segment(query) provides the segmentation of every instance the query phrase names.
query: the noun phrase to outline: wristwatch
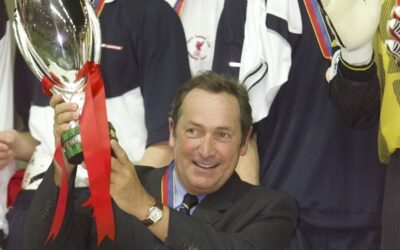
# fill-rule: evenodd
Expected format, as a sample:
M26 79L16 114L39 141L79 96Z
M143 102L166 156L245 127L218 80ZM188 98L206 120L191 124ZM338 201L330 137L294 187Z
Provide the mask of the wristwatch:
M163 207L162 203L158 200L157 199L155 205L149 208L148 212L148 216L141 222L147 227L152 225L157 222L162 218L163 214Z

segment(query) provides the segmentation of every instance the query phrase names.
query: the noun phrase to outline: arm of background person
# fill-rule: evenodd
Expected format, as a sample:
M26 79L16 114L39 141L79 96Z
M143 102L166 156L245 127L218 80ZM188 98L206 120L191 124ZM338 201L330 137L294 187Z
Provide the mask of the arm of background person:
M336 41L340 48L334 55L332 61L332 65L327 72L327 78L329 91L332 102L342 120L349 126L355 128L363 128L370 127L377 124L379 115L380 101L380 87L373 58L372 40L379 23L380 11L380 0L356 0L352 1L340 0L322 0L321 2L324 12L328 15L327 24L335 35Z
M142 69L142 84L141 88L144 102L145 112L145 122L148 135L147 139L145 152L140 162L140 165L153 166L159 167L168 165L172 159L172 150L167 144L169 135L168 126L168 115L173 98L178 88L190 79L190 72L184 32L179 18L171 7L166 2L149 1L144 5L143 16L140 25L147 28L141 28L140 38L138 43L139 59ZM128 11L127 15L131 15Z
M169 146L167 141L163 142L157 143L151 145L147 147L141 160L139 161L138 165L157 167L163 167L169 165L173 158L173 149Z
M40 143L36 139L35 140L29 132L22 132L13 130L0 131L0 169L7 165L11 160L16 159L24 161L29 161L36 147Z
M238 164L236 168L236 171L242 180L251 184L255 185L259 185L259 157L257 147L257 141L256 134L253 134L253 135L249 141L247 152L245 155L240 157Z
M338 112L338 114L347 126L354 128L366 128L377 124L380 113L380 98L381 94L379 80L376 71L376 65L372 62L364 68L347 66L344 62L339 62L338 71L336 75L331 82L328 83L329 93L333 105Z

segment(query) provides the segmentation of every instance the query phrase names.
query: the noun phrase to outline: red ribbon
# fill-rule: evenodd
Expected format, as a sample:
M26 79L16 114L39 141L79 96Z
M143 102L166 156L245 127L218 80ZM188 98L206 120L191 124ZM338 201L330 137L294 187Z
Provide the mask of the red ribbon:
M109 190L110 186L111 162L111 151L108 122L106 111L104 86L99 66L98 64L88 63L87 68L89 72L88 82L85 93L85 103L82 114L79 121L81 134L82 147L86 166L88 171L91 196L84 206L89 205L93 207L93 215L96 222L97 232L97 245L107 236L113 240L115 236L114 219L113 212Z
M41 80L42 91L45 95L50 96L53 94L50 91L54 86L53 82L46 76Z
M99 66L100 65L90 62L85 64L78 74L77 79L83 76L87 75L87 82L85 90L85 102L79 123L84 160L89 176L89 185L91 196L84 206L91 206L93 209L93 215L96 223L97 233L97 242L98 246L107 235L112 241L115 237L114 219L110 193L109 195L111 166L111 150L109 132L106 110L104 86ZM55 214L53 219L53 223L46 241L56 237L60 230L65 212L68 194L68 181L64 164L63 163L60 144L58 144L55 157L57 161L62 168L63 176ZM49 79L44 78L42 81L42 87L49 93L48 86L53 86L48 83Z

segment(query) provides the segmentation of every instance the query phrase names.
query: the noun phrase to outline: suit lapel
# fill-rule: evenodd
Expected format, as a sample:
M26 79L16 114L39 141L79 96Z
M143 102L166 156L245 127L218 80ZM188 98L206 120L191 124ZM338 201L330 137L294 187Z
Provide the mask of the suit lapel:
M145 189L158 200L161 200L161 179L167 168L167 167L162 168L144 167L140 166L136 166L136 169L141 182Z
M241 196L247 189L244 184L239 177L235 172L221 189L216 192L205 197L203 201L197 206L192 216L201 220L209 224L214 224L223 216L224 212L232 206Z

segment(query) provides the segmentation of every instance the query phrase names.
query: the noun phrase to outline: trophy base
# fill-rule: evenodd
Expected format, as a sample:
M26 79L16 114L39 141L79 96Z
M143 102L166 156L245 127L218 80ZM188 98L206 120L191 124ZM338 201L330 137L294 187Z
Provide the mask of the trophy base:
M64 153L69 163L75 165L81 164L84 160L80 134L80 130L78 126L75 127L70 129L63 133L61 137L61 143L64 150ZM110 141L112 139L118 140L116 136L116 132L111 122L108 122L109 128ZM113 150L111 150L111 154L114 158L115 156Z

